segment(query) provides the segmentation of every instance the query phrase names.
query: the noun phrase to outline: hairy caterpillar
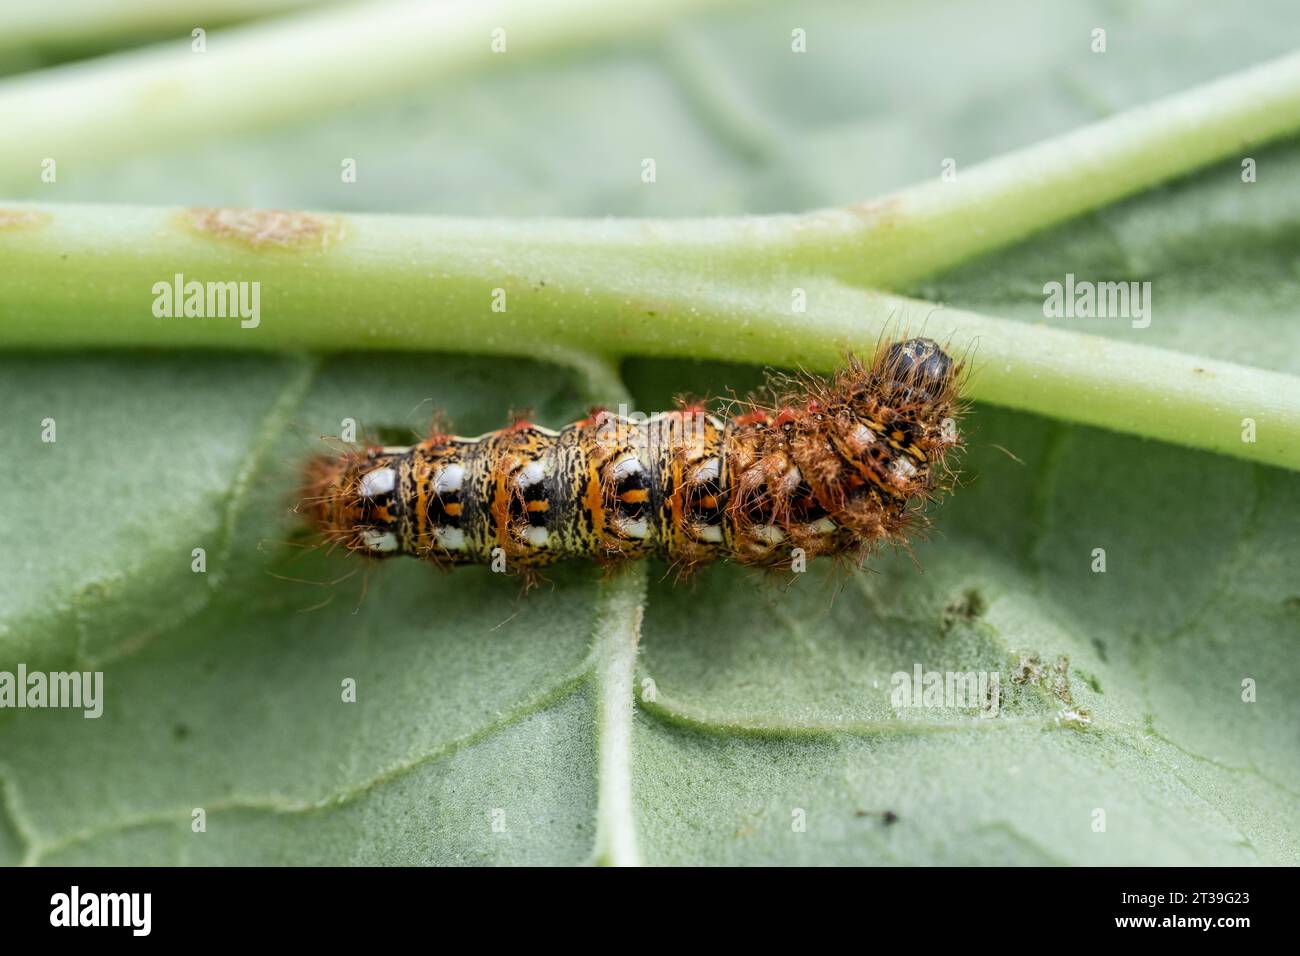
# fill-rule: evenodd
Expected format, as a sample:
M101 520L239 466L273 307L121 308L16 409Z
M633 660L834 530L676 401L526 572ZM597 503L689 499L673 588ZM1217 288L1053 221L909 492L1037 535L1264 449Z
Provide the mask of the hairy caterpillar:
M646 418L625 417L597 408L587 418L554 432L523 420L473 439L438 433L412 447L375 447L315 458L308 467L303 500L313 524L330 541L371 556L412 555L442 566L486 562L525 574L563 558L586 557L606 564L655 553L686 569L720 558L768 568L789 568L795 556L844 555L863 557L879 542L904 542L920 522L925 503L952 485L947 455L959 442L961 367L930 339L916 338L882 347L868 366L853 359L829 381L808 376L774 399L726 421L693 404Z

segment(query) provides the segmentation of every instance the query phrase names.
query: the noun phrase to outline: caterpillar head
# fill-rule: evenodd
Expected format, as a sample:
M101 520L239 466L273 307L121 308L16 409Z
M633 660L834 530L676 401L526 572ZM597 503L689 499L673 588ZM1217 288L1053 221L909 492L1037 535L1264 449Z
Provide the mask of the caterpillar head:
M362 452L351 451L337 456L319 456L309 464L301 504L316 529L330 541L369 555L384 556L400 551L399 519L394 492L398 483L397 455L387 454L380 448L372 448Z
M877 354L869 369L855 362L836 382L840 405L829 438L840 459L848 464L846 492L851 496L863 494L874 488L882 496L899 502L915 497L925 497L948 479L943 457L948 449L961 443L957 422L961 410L957 392L961 369L933 339L915 338L890 345Z
M882 391L904 401L931 402L942 402L946 399L951 400L955 367L953 361L935 341L925 338L914 338L890 345L877 365L875 375Z

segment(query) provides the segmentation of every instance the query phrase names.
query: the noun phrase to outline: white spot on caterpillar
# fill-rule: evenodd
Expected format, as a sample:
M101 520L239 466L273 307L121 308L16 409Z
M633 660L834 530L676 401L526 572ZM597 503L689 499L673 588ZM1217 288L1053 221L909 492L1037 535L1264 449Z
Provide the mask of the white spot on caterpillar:
M625 455L616 462L613 468L613 477L617 482L635 473L642 471L642 466L638 458L634 455Z
M794 492L799 486L802 481L802 474L800 470L797 466L791 466L782 479L782 485L784 490L788 493Z
M463 530L453 527L439 526L434 529L435 541L439 547L445 550L462 550L465 546L465 538Z
M434 484L434 493L439 496L450 493L458 492L461 488L465 471L460 464L449 464L438 471Z
M859 444L864 446L873 443L876 439L875 434L864 425L858 424L852 432L852 438Z
M535 548L540 548L545 547L549 539L549 532L547 528L535 526L529 526L524 533L525 540L531 546Z
M647 536L648 530L648 520L644 517L634 520L621 519L618 523L619 530L627 537L639 539L643 539Z
M541 462L531 461L518 471L515 477L515 484L522 489L542 482L545 476Z
M720 463L718 458L714 457L708 459L699 466L695 471L695 480L702 482L713 482L718 480L720 476Z
M723 532L720 525L704 525L697 533L696 537L699 540L711 543L721 543L723 540Z
M753 534L756 539L770 547L779 544L785 539L785 535L783 531L775 526L771 525L758 525L753 528Z
M890 469L891 473L896 477L902 479L908 479L912 477L916 474L916 467L908 457L904 455L900 455L891 462Z
M394 533L389 531L379 531L375 529L362 529L361 536L363 543L369 550L382 553L392 552L398 549L398 542Z
M394 490L397 476L393 468L386 467L373 470L362 476L360 486L360 495L369 498L373 498L390 493Z
M823 517L817 521L810 524L809 527L811 531L817 534L829 534L836 530L837 527L834 521L827 517Z

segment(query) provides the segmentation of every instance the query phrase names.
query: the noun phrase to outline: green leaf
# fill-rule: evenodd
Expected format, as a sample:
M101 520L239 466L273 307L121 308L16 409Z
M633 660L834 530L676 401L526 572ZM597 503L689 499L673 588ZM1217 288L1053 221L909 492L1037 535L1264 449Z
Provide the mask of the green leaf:
M0 553L0 669L103 669L104 717L54 710L0 711L0 861L52 863L1255 863L1300 863L1300 703L1290 690L1300 678L1300 474L978 405L972 412L964 486L936 512L937 533L909 554L881 553L864 573L816 566L787 585L735 567L718 566L683 584L649 561L647 598L635 572L608 579L584 564L561 566L533 593L483 567L443 575L410 560L366 564L298 546L293 507L301 465L347 417L373 428L421 431L436 408L469 435L499 425L512 407L558 425L618 390L595 366L445 355L237 356L208 352L6 355L0 368L10 532ZM935 3L866 14L836 3L808 10L809 55L788 56L789 14L780 7L702 21L649 48L557 60L330 121L90 170L59 184L58 198L499 214L688 214L791 210L852 200L936 174L941 156L973 162L1281 52L1283 29L1206 45L1236 19L1209 3L1116 17L1107 6L1048 15L1035 5L979 13L978 48L962 7ZM1299 148L1291 142L1259 154L1260 182L1243 188L1234 162L1119 205L907 290L959 306L1041 322L1041 284L1062 275L1155 280L1157 310L1150 330L1096 326L1089 331L1294 374ZM752 366L633 358L620 371L638 409L662 408L675 394L744 392L762 377ZM997 718L962 708L895 709L891 679L919 664L928 671L998 671L1008 696ZM672 176L647 191L632 173L642 155L670 156ZM362 150L362 178L352 191L337 182L338 157ZM1111 52L1087 53L1088 29L1109 23ZM56 419L57 442L40 441L44 418ZM190 570L195 547L207 551L207 573ZM1258 701L1242 701L1244 678L1257 682ZM1094 549L1106 549L1106 573L1093 573Z

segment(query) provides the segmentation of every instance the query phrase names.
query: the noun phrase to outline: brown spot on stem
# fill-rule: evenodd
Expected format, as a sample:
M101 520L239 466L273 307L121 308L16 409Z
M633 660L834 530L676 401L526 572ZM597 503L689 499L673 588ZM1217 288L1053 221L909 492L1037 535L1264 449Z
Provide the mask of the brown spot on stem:
M257 249L271 247L289 249L325 249L343 239L346 235L345 222L341 217L297 211L218 208L190 208L181 213L185 225L201 234L236 240Z
M864 220L870 226L886 226L891 225L901 217L903 201L900 197L891 197L884 199L852 204L845 207L847 211Z
M42 227L50 222L52 218L50 213L31 210L0 209L0 231Z

